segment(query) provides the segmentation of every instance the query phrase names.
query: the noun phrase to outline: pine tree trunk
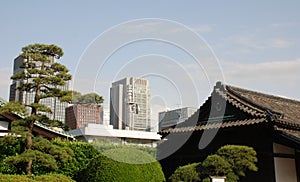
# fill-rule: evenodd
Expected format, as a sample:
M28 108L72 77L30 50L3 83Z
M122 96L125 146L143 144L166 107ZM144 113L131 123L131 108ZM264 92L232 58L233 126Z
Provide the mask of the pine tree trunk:
M35 121L31 121L29 125L29 133L27 137L26 138L26 147L29 152L32 148L32 143L33 145L32 138L32 133L34 122ZM32 159L29 159L26 165L26 171L27 175L32 175Z
M30 122L28 127L29 131L29 133L27 137L26 138L26 147L29 152L32 148L32 133L35 120L34 120ZM41 86L42 85L38 84L36 90L35 96L34 99L34 103L39 103L40 99L39 100ZM27 175L32 175L32 159L29 159L26 166L26 171ZM36 115L37 113L37 109L33 107L31 113L31 115ZM44 63L42 63L41 71L42 70L44 70Z
M31 171L32 167L32 160L30 159L27 163L26 167L26 171L27 175L32 175L32 169Z

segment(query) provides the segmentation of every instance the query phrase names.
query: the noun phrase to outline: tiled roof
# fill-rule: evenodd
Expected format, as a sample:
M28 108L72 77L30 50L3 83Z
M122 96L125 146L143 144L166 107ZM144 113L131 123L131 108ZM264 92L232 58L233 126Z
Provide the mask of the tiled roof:
M55 130L51 128L50 128L43 124L38 121L35 121L34 125L35 127L39 127L44 129L50 132L55 133L60 136L66 137L71 139L75 140L75 137L72 135L67 131L61 131ZM0 107L7 103L8 102L1 98L0 99ZM22 118L24 117L18 114L16 114L16 117L21 118ZM10 114L6 114L6 117L10 117L9 115L13 116Z
M248 90L235 87L231 86L226 86L226 90L227 89L229 93L234 92L243 97L263 108L267 109L272 113L278 116L278 120L282 122L291 123L300 125L300 102L295 100L285 98L277 96L270 95Z
M163 130L162 133L166 133L173 132L171 133L186 132L199 131L203 130L212 129L223 128L237 126L249 125L256 124L260 123L267 122L264 118L259 118L261 119L250 119L240 120L225 122L220 122L222 121L217 122L213 122L205 124L199 125L192 127L185 127L171 128Z
M208 129L217 128L236 127L234 126L252 125L265 122L271 122L275 127L283 129L289 130L289 133L294 133L295 136L300 138L300 102L290 99L280 97L257 92L235 87L228 85L223 85L222 83L218 82L214 88L213 93L217 94L226 100L227 104L230 104L234 107L250 115L251 117L245 119L239 120L235 119L227 120L222 120L210 122L200 122L195 126L190 126L183 123L174 128L169 128L162 131L159 133L171 133L184 132L204 130ZM199 120L199 117L192 116L194 118L189 118L186 122L195 123L197 122L191 122L191 120ZM207 104L208 101L202 105L198 111L198 116L202 109L205 109L204 105ZM208 97L211 98L212 96Z

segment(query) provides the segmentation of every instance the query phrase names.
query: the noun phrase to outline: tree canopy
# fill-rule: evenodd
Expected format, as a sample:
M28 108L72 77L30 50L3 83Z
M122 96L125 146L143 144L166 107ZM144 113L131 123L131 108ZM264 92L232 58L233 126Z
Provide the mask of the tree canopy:
M102 96L101 96L96 93L91 93L83 94L83 96L80 92L74 91L72 93L72 103L77 104L75 103L86 104L99 104L103 103L104 100Z
M210 176L226 176L226 182L236 182L242 177L246 176L246 171L257 171L258 169L256 166L257 159L255 150L252 148L247 146L231 145L226 145L217 150L215 154L209 155L205 160L200 163L195 163L180 167L173 173L169 179L171 181L204 181L202 182L210 181Z
M40 102L42 99L51 98L56 98L63 102L70 101L70 96L71 92L61 89L71 80L71 76L68 72L68 69L63 65L54 60L61 58L64 54L61 48L55 45L37 44L30 44L30 45L23 47L20 57L23 58L22 63L20 67L20 71L11 76L11 79L20 83L17 89L22 92L33 94L34 100L30 103L16 103L12 102L5 105L0 108L0 112L15 113L22 115L23 119L13 122L12 132L26 139L26 148L23 152L16 156L12 156L5 159L6 161L16 165L27 163L26 166L26 174L32 174L32 167L33 163L51 169L56 169L57 167L55 162L58 156L65 155L62 153L54 153L60 151L57 147L53 146L44 139L42 138L33 138L33 134L32 132L35 120L44 124L51 125L51 123L56 123L52 120L48 118L45 114L54 112L50 108ZM29 108L30 113L25 112Z

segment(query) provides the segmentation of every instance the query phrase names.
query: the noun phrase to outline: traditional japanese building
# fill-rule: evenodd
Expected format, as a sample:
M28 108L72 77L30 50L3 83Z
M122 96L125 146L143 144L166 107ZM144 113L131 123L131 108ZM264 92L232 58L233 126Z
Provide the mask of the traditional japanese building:
M74 136L69 133L69 132L61 130L61 131L44 125L38 121L35 121L33 128L33 133L36 135L41 135L47 138L57 138L55 137L65 138L71 140L75 140ZM2 137L6 135L11 132L12 128L12 122L22 119L22 116L21 116L17 114L7 113L0 113L0 137ZM0 98L0 107L7 103L5 100Z
M239 88L223 84L218 82L207 100L197 111L197 112L184 122L175 126L167 128L159 132L163 137L163 141L158 147L158 159L159 159L166 177L168 177L175 171L177 167L191 163L203 161L207 156L213 153L222 146L227 144L244 145L252 147L256 150L258 159L258 172L249 172L240 181L247 181L295 182L300 181L300 102L298 101Z

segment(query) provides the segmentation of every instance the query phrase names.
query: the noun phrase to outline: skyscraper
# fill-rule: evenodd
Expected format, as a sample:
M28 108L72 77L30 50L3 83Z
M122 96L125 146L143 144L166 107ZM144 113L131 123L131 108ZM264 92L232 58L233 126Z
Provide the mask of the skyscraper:
M149 90L149 83L147 79L139 78L128 77L121 80L112 83L112 87L110 89L110 124L113 125L114 129L123 129L145 131L151 131L152 125L151 127L150 108L149 99L150 95Z
M10 92L9 101L12 101L21 102L28 105L34 102L34 92L30 92L22 91L17 89L20 84L28 82L30 82L30 80L13 80L12 84L10 86ZM62 122L64 122L65 118L65 109L68 105L67 103L63 103L61 102L56 98L45 98L40 101L40 103L45 105L51 109L53 113L44 113L50 118L48 119L58 120ZM18 57L14 59L13 74L24 71L24 69L19 67L23 64L25 60L23 57L19 56ZM68 83L64 86L59 86L60 89L64 90L68 90L69 86ZM56 62L54 57L50 57L52 63Z

